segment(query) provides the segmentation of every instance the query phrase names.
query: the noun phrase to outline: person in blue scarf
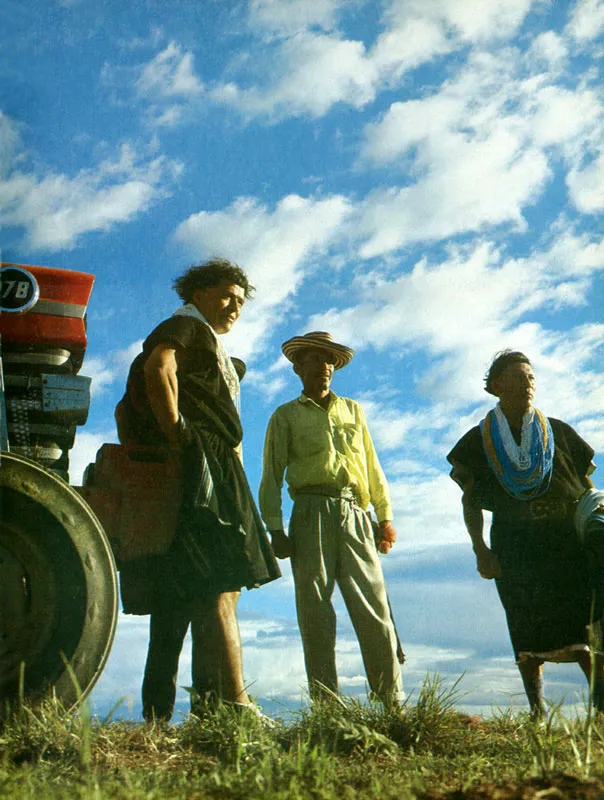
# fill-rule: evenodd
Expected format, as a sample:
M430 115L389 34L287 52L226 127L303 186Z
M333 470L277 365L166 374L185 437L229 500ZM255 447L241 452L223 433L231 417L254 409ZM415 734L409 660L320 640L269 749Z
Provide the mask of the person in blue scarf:
M497 406L459 440L447 457L452 466L451 477L461 486L464 521L472 542L479 574L486 579L494 579L506 615L511 642L533 717L545 714L542 673L544 662L578 662L589 682L593 665L595 673L591 700L597 710L604 711L604 661L591 645L591 622L602 618L601 595L594 596L587 557L576 533L574 517L579 499L593 484L588 476L593 470L593 449L566 423L544 416L533 404L535 378L529 359L522 352L507 350L497 354L486 376L485 390L499 399ZM489 548L483 537L483 509L492 512Z

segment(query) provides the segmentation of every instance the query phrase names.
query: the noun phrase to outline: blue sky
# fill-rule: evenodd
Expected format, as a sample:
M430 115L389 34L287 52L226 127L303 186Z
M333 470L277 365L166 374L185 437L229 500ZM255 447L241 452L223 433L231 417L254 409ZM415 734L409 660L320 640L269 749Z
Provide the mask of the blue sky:
M462 433L481 418L492 402L482 389L482 376L496 350L520 347L534 360L540 409L573 424L597 451L596 461L604 471L603 299L604 103L600 66L604 48L604 1L550 2L543 0L248 0L157 0L128 4L111 0L0 0L0 212L2 260L77 269L97 275L88 315L88 352L82 373L94 378L90 420L78 435L72 458L73 484L103 441L114 441L113 408L122 393L127 367L147 332L178 305L170 282L189 265L214 254L234 259L247 270L258 291L224 344L249 365L242 391L245 465L254 492L259 482L264 430L273 408L297 395L300 386L280 352L280 342L298 333L321 328L357 350L354 360L334 381L334 391L362 400L391 488L400 543L383 562L397 623L409 659L404 672L407 691L416 692L429 670L452 682L464 672L465 706L477 710L524 703L494 585L478 578L461 518L458 490L448 477L445 455ZM288 565L280 582L243 595L240 605L246 677L262 701L296 705L304 694L304 673ZM101 711L127 696L136 717L147 636L147 619L121 616L114 650L92 698ZM361 659L347 617L341 612L338 654L342 688L354 695L365 690ZM577 666L551 666L546 671L546 694L575 703L584 688ZM180 683L187 686L189 654L184 652Z

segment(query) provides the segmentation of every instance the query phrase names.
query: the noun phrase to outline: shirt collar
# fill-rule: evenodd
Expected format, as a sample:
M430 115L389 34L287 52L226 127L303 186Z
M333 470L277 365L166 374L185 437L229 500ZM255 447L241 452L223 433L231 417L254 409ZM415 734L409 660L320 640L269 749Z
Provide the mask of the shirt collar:
M325 410L327 410L318 404L313 400L302 392L299 397L298 400L300 403L307 404L309 403ZM330 398L330 402L327 408L331 407L331 406L335 401L338 397L331 389L329 393Z

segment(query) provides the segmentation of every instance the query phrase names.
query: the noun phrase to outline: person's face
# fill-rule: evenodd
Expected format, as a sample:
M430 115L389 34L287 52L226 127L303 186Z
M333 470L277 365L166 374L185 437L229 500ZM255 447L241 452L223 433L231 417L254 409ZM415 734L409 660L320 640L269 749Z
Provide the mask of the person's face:
M229 332L238 318L245 302L245 291L242 287L225 280L217 286L195 290L192 297L193 303L217 333L222 334Z
M492 389L501 402L502 406L519 411L526 411L531 407L535 391L535 376L529 363L511 363L492 383Z
M311 392L329 390L334 371L334 360L331 354L319 348L310 348L303 351L296 361L295 370L300 377L302 381L304 389Z

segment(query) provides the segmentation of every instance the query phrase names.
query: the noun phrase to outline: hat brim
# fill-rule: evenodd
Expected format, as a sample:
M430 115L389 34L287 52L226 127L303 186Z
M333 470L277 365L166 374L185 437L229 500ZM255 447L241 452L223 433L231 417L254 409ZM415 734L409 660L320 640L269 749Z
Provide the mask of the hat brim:
M295 337L282 345L282 351L285 356L291 363L295 364L297 355L303 350L316 349L324 351L333 357L334 369L338 370L348 365L354 356L354 350L350 348L335 342L325 343L320 341L316 341L303 337Z

